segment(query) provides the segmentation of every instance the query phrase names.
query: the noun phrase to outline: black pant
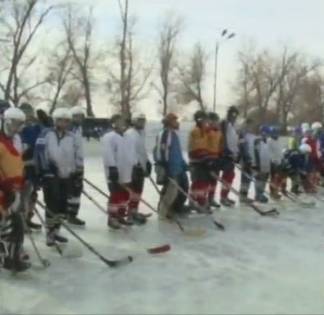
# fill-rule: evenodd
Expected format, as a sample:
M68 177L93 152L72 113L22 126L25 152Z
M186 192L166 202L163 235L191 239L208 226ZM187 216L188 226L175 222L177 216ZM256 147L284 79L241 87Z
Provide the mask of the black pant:
M68 211L68 205L67 201L70 187L70 179L64 179L56 177L51 177L49 178L45 178L43 184L43 188L44 198L47 210L46 213L46 223L47 227L50 231L56 229L60 228L60 221L63 216L67 215Z
M16 260L20 259L19 255L24 241L24 226L22 214L23 213L17 212L11 214L3 220L0 218L3 221L0 224L0 240L4 245L7 249L10 259Z
M79 173L77 174L73 174L70 179L69 181L68 198L67 203L68 201L67 210L69 215L73 216L77 216L80 208L81 197L83 189L83 173Z
M247 164L243 164L242 166L241 177L240 194L243 196L248 196L248 193L250 188L251 180L253 177L253 173L251 165Z

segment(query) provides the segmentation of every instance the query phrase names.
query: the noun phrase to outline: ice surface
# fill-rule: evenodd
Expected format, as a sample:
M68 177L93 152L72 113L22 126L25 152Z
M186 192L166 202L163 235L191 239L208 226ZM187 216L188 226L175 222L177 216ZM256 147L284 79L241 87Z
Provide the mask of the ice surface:
M69 246L83 249L83 257L78 259L62 258L54 251L47 249L44 243L44 234L34 234L42 254L51 261L51 266L46 270L34 269L25 275L14 277L4 271L0 272L0 314L187 314L236 314L241 313L320 314L324 313L324 261L323 257L324 245L323 232L324 212L322 203L311 209L300 207L287 201L277 204L282 213L278 218L262 217L245 207L215 212L214 216L225 225L227 231L221 232L215 228L208 217L195 218L183 221L184 226L207 228L206 236L199 238L192 238L183 235L175 225L159 222L154 214L149 223L143 227L134 227L128 232L109 232L106 226L106 217L89 201L83 196L80 216L87 220L87 228L77 232L108 258L117 258L132 254L135 258L134 262L118 269L109 269L71 236ZM86 176L100 187L106 189L101 160L94 141L90 146L94 151L87 157ZM170 252L156 257L148 254L144 249L169 242L172 247ZM144 197L152 204L157 204L157 194L147 182ZM26 249L30 252L35 266L39 264L30 244L26 238ZM105 206L106 200L91 189L87 188L99 203ZM142 211L149 212L148 208L142 205Z

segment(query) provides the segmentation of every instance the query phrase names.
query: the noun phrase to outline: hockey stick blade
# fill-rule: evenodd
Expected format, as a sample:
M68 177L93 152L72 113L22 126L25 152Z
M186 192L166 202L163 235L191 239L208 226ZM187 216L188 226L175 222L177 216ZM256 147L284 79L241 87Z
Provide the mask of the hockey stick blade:
M272 209L267 211L265 211L261 212L261 215L266 216L278 216L280 214L278 210L275 208Z
M133 257L132 256L128 256L126 257L121 259L115 260L109 260L103 257L101 257L101 260L105 263L110 267L114 268L123 266L128 264L132 262L133 261Z
M162 245L160 246L154 247L147 249L147 252L150 254L159 254L167 252L171 250L171 246L168 244L164 244L166 245Z
M219 229L222 231L225 231L225 229L224 225L220 223L215 220L213 220L214 225Z

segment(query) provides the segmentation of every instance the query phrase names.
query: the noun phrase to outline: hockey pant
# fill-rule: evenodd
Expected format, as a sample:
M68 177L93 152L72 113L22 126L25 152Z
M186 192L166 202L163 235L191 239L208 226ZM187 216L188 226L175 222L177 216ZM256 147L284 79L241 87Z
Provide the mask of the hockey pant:
M276 198L280 195L279 193L281 192L285 194L286 192L287 183L287 179L285 175L283 173L278 165L273 165L271 166L270 183L270 193L272 197Z
M22 248L24 240L24 225L23 220L22 213L16 212L11 214L8 216L2 218L0 214L0 267L3 263L5 258L8 258L16 261L20 259L20 255Z
M109 183L108 186L110 194L110 197L108 203L108 214L109 218L118 218L116 219L127 217L130 215L129 208L130 199L130 195L128 191L119 184L117 183Z
M264 173L258 172L255 177L256 181L255 182L255 191L256 199L257 199L264 194L267 182L269 175L268 173Z
M193 200L197 202L200 206L204 207L208 205L209 203L209 198L210 180L210 176L208 167L202 163L201 164L195 163L197 164L193 164L190 166L191 174L191 180L190 195Z
M69 215L75 217L78 215L80 207L81 197L83 189L83 173L78 173L72 175L69 181L70 181L67 203L67 211Z
M48 233L58 232L60 228L61 224L61 220L67 215L67 204L68 194L70 186L69 187L70 182L69 179L64 179L56 177L49 177L45 178L44 177L43 186L44 199L47 211L45 211L46 227Z
M232 186L233 181L235 177L235 164L233 160L228 158L225 158L223 161L222 172L223 170L222 177L222 181L226 183L226 185L222 185L221 194L221 199L227 199L230 191L230 187Z
M251 179L253 178L253 173L252 169L250 165L242 165L241 179L240 188L240 195L241 195L247 198L251 183Z
M143 176L138 176L137 178L133 178L132 182L130 185L131 192L130 196L129 209L130 213L134 214L139 212L138 211L139 205L142 194L143 193L144 185L145 178L143 174Z
M27 221L30 221L31 219L34 215L34 209L36 204L37 198L37 192L32 181L26 181L25 187L22 191L21 196L21 211L24 215Z
M161 217L165 217L173 213L180 213L183 208L187 198L183 193L179 191L178 186L188 194L189 186L188 178L186 173L183 173L173 178L175 180L176 184L168 179L163 187L161 193L161 198L158 207L159 214Z

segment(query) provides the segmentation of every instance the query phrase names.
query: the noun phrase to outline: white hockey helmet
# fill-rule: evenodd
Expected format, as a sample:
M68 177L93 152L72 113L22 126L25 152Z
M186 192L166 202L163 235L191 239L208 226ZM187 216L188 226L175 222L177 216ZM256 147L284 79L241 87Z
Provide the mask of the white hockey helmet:
M312 149L311 148L308 144L304 143L299 146L299 150L300 152L305 154L306 153L311 153Z
M302 123L301 126L302 132L304 133L311 130L311 127L309 123L305 122L306 123Z
M11 107L4 111L3 118L3 129L6 135L11 136L20 131L20 129L23 125L26 120L26 116L23 111L22 112L19 108L13 107Z
M85 116L85 109L81 106L73 106L70 110L70 111L72 118L75 115L81 115Z
M26 117L23 111L18 108L13 107L6 109L3 116L5 121L16 120L16 121L25 122L26 118Z
M62 107L60 108L55 109L52 115L54 121L57 121L59 119L71 120L72 117L69 109L67 108Z
M323 128L321 127L323 127L321 122L314 122L311 127L311 128L313 131L317 131L318 130Z

